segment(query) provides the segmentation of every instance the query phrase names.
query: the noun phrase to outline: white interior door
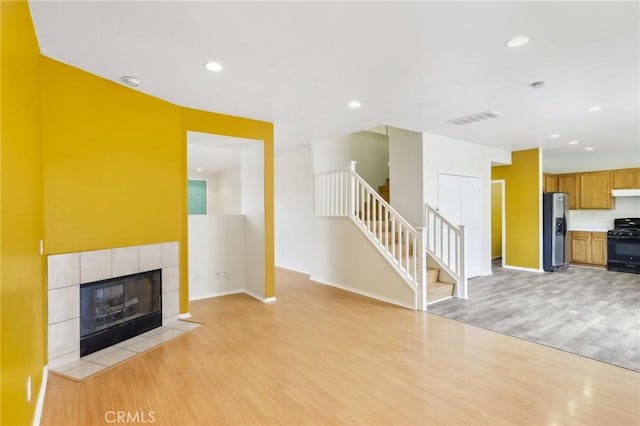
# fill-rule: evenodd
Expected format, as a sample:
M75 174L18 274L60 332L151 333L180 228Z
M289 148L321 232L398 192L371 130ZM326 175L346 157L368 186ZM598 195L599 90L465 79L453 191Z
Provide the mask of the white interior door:
M482 251L482 211L480 178L450 174L439 173L439 212L449 221L457 225L465 225L466 233L466 269L468 278L481 275Z

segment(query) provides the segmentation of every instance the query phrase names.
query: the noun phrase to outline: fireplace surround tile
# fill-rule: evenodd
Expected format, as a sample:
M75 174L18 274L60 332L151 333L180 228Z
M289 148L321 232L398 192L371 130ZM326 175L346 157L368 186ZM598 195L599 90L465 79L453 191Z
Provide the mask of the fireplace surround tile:
M163 324L169 321L177 319L179 308L178 290L172 290L174 291L163 292L162 297L162 310Z
M67 365L80 359L80 353L79 348L78 350L67 353L59 356L55 358L49 358L48 365L49 370L55 370L62 367Z
M176 242L172 242L168 243L162 243L162 264L163 268L165 267L176 266L179 264L179 260L178 243Z
M79 342L80 337L79 304L80 284L156 269L163 269L163 324L178 320L179 304L179 246L177 241L156 244L54 255L48 256L48 339L49 343L48 364L51 370L71 363L80 359Z
M80 252L80 283L82 284L112 278L112 250L98 250L94 251Z
M138 247L126 247L122 248L117 248L112 250L112 276L116 277L134 274L138 272L139 266L139 251Z
M162 278L163 292L168 292L173 290L177 290L179 286L179 273L178 266L171 266L169 267L163 267L162 272Z
M159 269L162 267L162 244L153 244L147 245L139 246L139 272L142 272L150 270Z
M68 286L77 285L80 283L80 253L70 253L68 254L61 254L48 256L48 285L49 289L54 289Z
M48 323L52 324L79 317L79 285L75 286L65 287L49 291L48 298Z
M75 318L53 324L49 326L48 344L49 356L50 359L55 358L77 350L79 354L80 344L79 318Z

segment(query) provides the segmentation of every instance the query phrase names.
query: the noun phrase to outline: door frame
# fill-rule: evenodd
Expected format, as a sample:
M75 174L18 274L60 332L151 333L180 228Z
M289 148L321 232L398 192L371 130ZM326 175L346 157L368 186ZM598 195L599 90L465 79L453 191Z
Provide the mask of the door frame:
M492 186L495 183L500 184L501 190L501 247L501 266L503 269L505 265L506 243L506 204L505 200L506 188L506 179L496 179L491 181Z

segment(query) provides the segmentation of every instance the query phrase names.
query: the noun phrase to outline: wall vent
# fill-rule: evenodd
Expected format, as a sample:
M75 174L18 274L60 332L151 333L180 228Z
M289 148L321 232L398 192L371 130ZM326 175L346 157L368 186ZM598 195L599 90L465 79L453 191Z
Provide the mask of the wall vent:
M473 114L446 121L449 123L452 123L458 125L464 125L486 120L489 119L500 117L503 115L502 113L490 110L482 112Z

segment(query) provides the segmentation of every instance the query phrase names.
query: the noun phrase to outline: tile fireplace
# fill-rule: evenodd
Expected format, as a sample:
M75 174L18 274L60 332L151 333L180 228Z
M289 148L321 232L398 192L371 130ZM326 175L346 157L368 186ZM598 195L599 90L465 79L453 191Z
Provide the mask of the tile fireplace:
M81 356L115 343L89 343L87 348L81 349L81 336L98 336L104 330L115 327L115 340L131 338L136 330L124 332L120 326L142 322L142 333L158 326L177 320L179 308L179 264L178 241L155 244L52 255L48 257L48 366L52 369L77 361ZM81 299L95 296L93 302L82 310L93 311L93 320L82 320ZM154 281L159 284L154 288Z

